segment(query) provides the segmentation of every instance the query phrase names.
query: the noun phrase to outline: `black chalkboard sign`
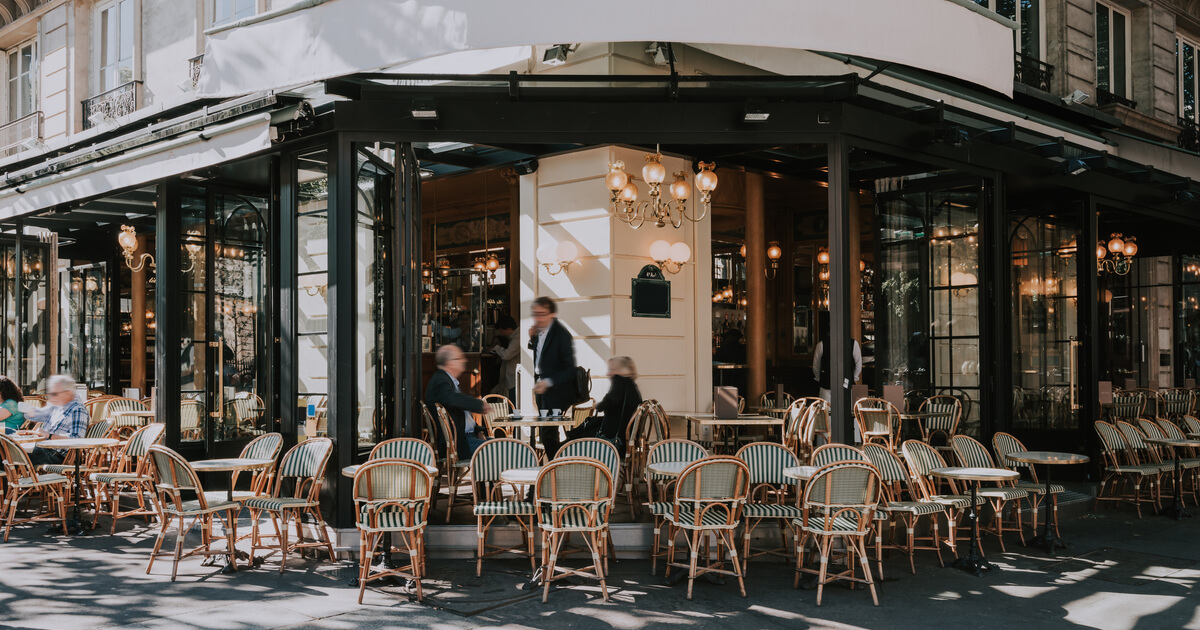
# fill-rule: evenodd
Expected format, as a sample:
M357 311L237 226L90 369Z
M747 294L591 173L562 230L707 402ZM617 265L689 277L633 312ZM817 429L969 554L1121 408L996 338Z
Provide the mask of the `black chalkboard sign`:
M632 317L670 318L670 307L671 303L670 282L665 279L660 269L654 265L646 265L632 281L631 295L632 299Z

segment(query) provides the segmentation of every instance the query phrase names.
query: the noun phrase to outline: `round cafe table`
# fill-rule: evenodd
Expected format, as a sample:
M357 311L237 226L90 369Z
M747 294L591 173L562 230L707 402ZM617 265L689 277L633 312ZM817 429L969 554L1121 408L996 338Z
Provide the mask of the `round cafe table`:
M197 472L223 472L254 471L269 467L274 464L274 459L238 458L222 458L189 462L193 470ZM226 557L226 563L221 573L232 573L236 570ZM233 485L232 480L227 491L227 501L233 502ZM237 551L238 559L250 557L245 552Z
M84 532L80 516L80 495L81 491L80 482L81 474L80 469L84 451L101 448L109 448L119 445L119 440L107 438L76 438L74 439L44 439L34 443L38 447L55 450L65 450L74 452L74 480L73 515L67 524L67 534L79 534Z
M1013 461L1032 465L1041 464L1046 466L1044 506L1044 520L1043 533L1033 539L1032 544L1045 546L1049 553L1054 554L1056 546L1066 549L1069 545L1057 537L1050 525L1051 481L1051 470L1054 465L1066 465L1087 463L1090 458L1084 455L1061 452L1039 451L1021 451L1008 454L1006 458Z
M818 468L817 466L798 466L784 468L782 471L783 476L789 478L801 481L808 481L815 473Z
M1178 453L1174 453L1175 457L1174 478L1174 498L1172 507L1166 514L1178 520L1193 516L1186 509L1183 502L1181 489L1182 481L1182 473L1180 465L1181 458ZM1172 449L1179 448L1200 447L1200 439L1195 439L1145 438L1145 442L1152 444L1171 447Z
M971 521L971 531L968 553L955 561L953 566L972 573L978 577L982 576L982 571L991 569L992 565L981 555L978 530L977 499L977 491L979 483L985 481L1015 481L1020 475L1015 471L1002 469L975 467L947 467L930 470L933 476L946 479L965 481L971 483L970 511L967 518Z
M647 464L646 468L650 473L663 476L676 477L680 476L684 470L694 463L694 461L664 461Z
M542 468L541 466L511 469L502 471L498 477L501 482L517 485L522 485L526 486L534 484Z

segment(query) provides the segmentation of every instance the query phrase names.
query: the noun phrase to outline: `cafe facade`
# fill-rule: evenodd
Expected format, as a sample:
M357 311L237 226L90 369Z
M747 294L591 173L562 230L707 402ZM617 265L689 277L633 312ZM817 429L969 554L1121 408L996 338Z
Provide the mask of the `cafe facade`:
M290 443L321 434L336 442L325 485L331 526L352 529L349 483L337 473L382 440L421 432L418 410L437 345L456 342L469 354L472 392L487 394L497 381L495 322L511 314L523 336L534 297L555 297L598 401L606 390L605 360L620 354L635 359L641 392L672 410L708 410L714 385L734 385L749 402L770 391L816 396L812 357L819 341L831 356L833 439L852 439L851 405L857 395L955 396L964 403L963 431L981 438L1007 430L1035 448L1094 452L1092 430L1106 389L1194 388L1200 365L1200 212L1200 156L1182 140L1156 139L1135 104L1084 105L1072 90L1097 91L1022 57L1022 22L946 0L925 0L903 10L861 0L822 8L824 23L785 3L766 3L802 28L771 28L729 6L700 16L671 1L648 9L654 29L560 15L548 3L541 18L519 27L489 3L398 3L384 16L373 3L340 0L265 13L209 33L191 104L115 117L65 143L6 159L0 201L4 331L0 370L37 392L51 373L66 372L96 390L153 392L158 419L168 425L166 443L191 458L231 456L258 433L279 430ZM915 42L879 48L888 20L854 34L822 27L872 7L901 22L916 9ZM532 355L523 353L516 405L532 409ZM665 301L636 295L639 286L666 287ZM390 37L433 25L441 38ZM761 26L753 43L728 35ZM334 53L306 63L302 47ZM364 29L381 46L356 48ZM336 10L346 27L323 29ZM918 45L936 35L943 49Z

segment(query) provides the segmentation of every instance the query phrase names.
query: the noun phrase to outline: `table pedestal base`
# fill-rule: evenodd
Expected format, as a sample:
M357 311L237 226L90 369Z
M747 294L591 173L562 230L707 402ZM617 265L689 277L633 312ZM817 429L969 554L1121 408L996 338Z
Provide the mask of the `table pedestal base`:
M957 558L952 565L955 568L973 573L977 577L981 577L983 571L994 568L982 555L979 545L977 503L977 493L978 481L972 481L970 511L967 518L971 521L971 535L969 541L968 550L965 556Z

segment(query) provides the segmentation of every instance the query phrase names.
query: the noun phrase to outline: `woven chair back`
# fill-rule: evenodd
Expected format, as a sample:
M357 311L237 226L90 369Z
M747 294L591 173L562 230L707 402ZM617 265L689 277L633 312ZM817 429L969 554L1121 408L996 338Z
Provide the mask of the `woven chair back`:
M486 406L485 411L482 415L482 425L488 435L491 436L493 431L492 426L493 421L503 420L510 416L514 408L513 403L505 396L498 394L489 394L482 397ZM505 436L509 436L509 430L503 430Z
M992 441L997 463L1002 466L1010 469L1017 468L1031 468L1028 463L1009 460L1006 456L1011 453L1018 452L1027 451L1024 445L1016 437L1004 432L998 432L993 437Z
M843 462L818 469L806 486L802 502L805 510L829 517L834 522L845 518L861 532L870 526L873 514L881 498L882 490L878 471L870 463ZM826 524L827 531L834 529L831 522Z
M201 428L201 422L204 412L204 406L201 401L192 399L185 399L180 402L181 431L185 432L194 431L199 431Z
M203 489L198 477L186 459L170 448L160 445L152 445L148 452L151 465L151 472L155 485L159 492L171 500L176 509L182 509L184 501L184 493L194 493L201 509L206 511L208 504Z
M675 501L676 509L686 508L693 517L692 526L735 527L739 522L742 508L749 494L750 484L750 474L747 465L739 458L727 456L709 456L693 463L681 473L675 488Z
M1136 425L1127 421L1119 421L1115 424L1123 437L1128 448L1138 453L1143 453L1148 449L1148 445L1144 440L1145 437Z
M747 465L752 485L768 484L776 486L789 485L795 485L797 480L783 476L783 469L800 466L799 460L795 454L781 444L770 442L753 442L744 446L736 453L736 457L740 459Z
M260 413L266 408L260 397L252 393L248 393L244 397L232 399L226 403L225 408L226 417L235 421L239 425L257 420Z
M574 426L578 426L595 414L595 400L589 397L588 399L580 403L573 405L567 410L566 415L574 421Z
M1157 422L1159 426L1169 439L1176 440L1182 440L1186 439L1186 435L1180 429L1176 424L1168 420L1159 418Z
M539 474L535 484L535 496L542 502L562 504L610 501L613 497L613 480L607 468L601 461L588 458L575 457L571 458L557 458L545 466Z
M130 437L125 446L124 452L127 457L134 458L140 458L146 455L151 445L160 444L164 436L165 425L158 423L152 423L136 430Z
M436 466L436 459L434 451L431 445L423 440L412 438L393 438L377 444L369 454L368 460L383 459L403 459L415 461L427 466Z
M868 444L863 446L862 450L866 455L873 466L879 471L881 479L885 484L906 483L908 478L902 463L896 454L877 444Z
M494 483L499 481L501 473L506 470L521 468L531 468L537 466L537 453L527 442L509 438L499 438L485 441L474 453L471 460L472 480L477 483Z
M275 460L278 456L282 448L282 435L278 433L266 433L255 438L248 443L242 450L240 457L252 459L268 459Z
M580 438L568 442L561 447L556 455L556 459L575 458L586 458L600 461L609 471L614 480L618 477L620 465L620 456L615 446L609 441L596 438Z
M922 425L927 433L931 435L937 431L948 436L955 434L962 412L962 403L956 396L938 395L929 398L922 402L919 411L923 413L940 414L922 419Z
M1118 466L1122 464L1128 449L1120 431L1114 425L1101 421L1095 421L1094 426L1101 443L1101 451L1109 466Z
M22 400L30 407L37 409L44 408L47 403L44 397L32 395L25 395Z
M890 441L899 429L899 410L890 402L881 398L863 398L855 402L853 413L864 443L871 439L877 439L885 434Z
M423 463L412 460L397 458L383 458L368 461L361 465L354 478L354 500L371 502L394 501L402 504L409 503L428 503L433 487L432 476L427 472Z
M0 456L3 456L4 472L10 484L16 484L21 478L31 478L35 483L37 480L37 474L27 455L19 444L7 436L0 434Z
M310 478L320 476L326 465L332 450L332 441L328 438L313 438L300 443L290 449L285 455L280 466L279 477L287 477Z
M838 443L822 445L813 451L811 465L819 467L842 461L853 461L870 462L868 456L861 450L855 447Z
M88 412L89 417L98 419L102 418L108 401L116 397L107 395L101 395L87 400L84 405Z
M421 434L419 437L436 448L438 441L438 433L437 424L426 404L420 404L421 414Z
M1160 415L1169 418L1176 418L1191 414L1195 403L1195 391L1179 388L1165 391L1159 394L1160 406Z
M959 461L966 467L994 468L995 466L991 456L983 444L968 436L959 435L951 437L951 444Z
M1164 430L1154 421L1146 419L1140 419L1138 422L1138 426L1143 434L1149 438L1166 439L1169 437Z
M1114 393L1112 406L1109 411L1109 417L1114 420L1126 420L1135 419L1141 416L1145 405L1145 398L1140 392L1125 392L1123 393Z
M448 461L457 462L457 441L458 437L454 429L454 424L451 420L447 411L440 403L435 403L436 416L439 439L446 447L446 457Z
M681 439L671 439L658 442L651 447L648 454L647 465L661 462L693 462L706 456L707 452L702 446L689 440ZM671 479L670 476L650 474L651 478L656 480Z
M86 429L84 437L88 439L98 439L106 437L112 428L113 421L109 419L91 423Z
M108 399L104 405L102 411L103 416L91 416L94 418L98 418L110 420L115 420L117 414L121 412L132 411L148 411L147 407L140 400L128 398L114 397Z
M1187 428L1187 433L1200 433L1200 419L1190 415L1186 415L1183 419L1184 424Z

